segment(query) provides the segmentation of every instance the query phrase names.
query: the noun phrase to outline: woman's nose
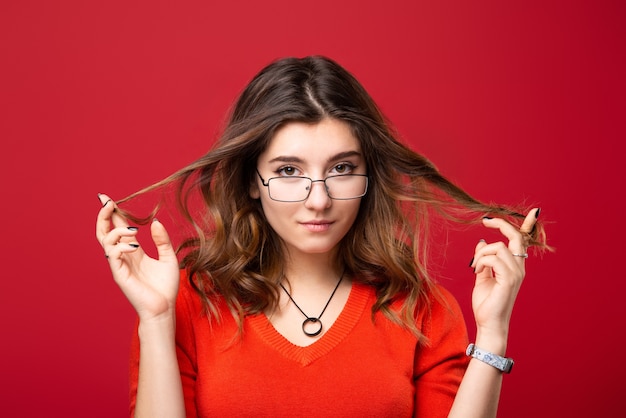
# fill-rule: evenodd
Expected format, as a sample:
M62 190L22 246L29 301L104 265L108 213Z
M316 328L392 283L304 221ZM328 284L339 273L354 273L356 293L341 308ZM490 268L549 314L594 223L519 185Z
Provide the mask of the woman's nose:
M311 184L311 188L309 192L309 195L305 202L305 206L312 209L324 209L329 207L331 203L332 199L329 197L328 190L324 181L325 180L313 180Z

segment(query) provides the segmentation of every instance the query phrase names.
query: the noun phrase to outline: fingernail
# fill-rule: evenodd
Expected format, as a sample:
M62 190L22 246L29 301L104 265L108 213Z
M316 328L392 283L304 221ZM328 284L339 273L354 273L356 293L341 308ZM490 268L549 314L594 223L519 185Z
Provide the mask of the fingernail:
M139 248L140 246L139 244L133 243L129 243L128 245L134 248Z
M130 226L128 226L127 229L131 231L137 231L138 229L138 227Z
M479 241L479 242L484 243L486 243L486 240L481 238Z
M474 258L472 258L469 264L469 267L471 267L474 261Z
M541 207L540 209L539 207L535 213L535 218L537 219L539 216L541 211Z
M155 218L157 217L153 218L152 222L159 222L157 218Z
M482 218L485 220L490 220L494 218L486 216Z

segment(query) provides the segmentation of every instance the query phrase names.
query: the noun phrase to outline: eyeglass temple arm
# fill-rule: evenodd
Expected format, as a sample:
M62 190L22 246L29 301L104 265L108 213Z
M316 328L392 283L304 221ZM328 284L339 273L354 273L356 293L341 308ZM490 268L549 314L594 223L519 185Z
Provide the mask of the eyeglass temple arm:
M257 174L261 180L263 185L266 187L270 186L269 185L261 175L258 170L259 169L255 169L255 170Z

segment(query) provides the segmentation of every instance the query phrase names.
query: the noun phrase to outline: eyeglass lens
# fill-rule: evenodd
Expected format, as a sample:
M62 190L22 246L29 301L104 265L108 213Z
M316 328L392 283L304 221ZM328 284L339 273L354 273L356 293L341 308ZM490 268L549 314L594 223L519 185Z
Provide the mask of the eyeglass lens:
M268 185L270 198L281 201L299 201L306 200L309 195L313 182L310 178L304 177L277 177L268 180ZM364 195L367 189L367 177L363 175L342 175L328 177L323 181L325 185L328 195L333 199L352 199L360 197Z

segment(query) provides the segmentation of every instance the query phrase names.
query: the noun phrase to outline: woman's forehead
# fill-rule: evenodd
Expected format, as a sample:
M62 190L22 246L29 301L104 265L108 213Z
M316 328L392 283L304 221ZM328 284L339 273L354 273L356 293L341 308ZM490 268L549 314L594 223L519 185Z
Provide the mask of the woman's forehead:
M361 157L361 150L360 141L354 136L348 123L335 119L328 118L314 124L299 122L290 122L279 129L270 141L267 148L261 157L268 162L278 160L285 162L297 162L305 160L330 160L338 158Z

